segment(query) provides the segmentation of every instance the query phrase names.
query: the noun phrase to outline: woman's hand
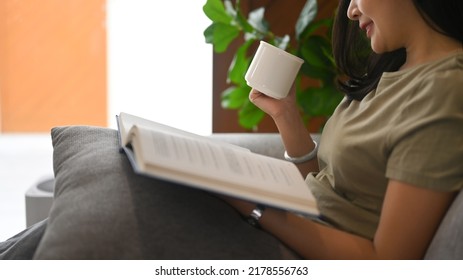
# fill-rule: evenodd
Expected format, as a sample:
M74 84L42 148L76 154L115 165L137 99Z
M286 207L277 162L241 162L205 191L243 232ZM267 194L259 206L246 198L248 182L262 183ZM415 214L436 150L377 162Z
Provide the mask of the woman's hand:
M291 91L289 95L285 98L279 100L268 96L254 89L252 89L249 96L250 101L270 116L276 121L284 115L298 113L296 102L295 92Z
M284 146L289 156L297 157L308 154L310 152L315 148L311 137L300 115L296 102L296 95L294 91L291 91L287 97L279 100L267 96L253 88L250 93L249 98L256 106L272 117L280 133ZM311 171L318 171L318 163L315 159L302 164L298 164L298 167L304 177Z

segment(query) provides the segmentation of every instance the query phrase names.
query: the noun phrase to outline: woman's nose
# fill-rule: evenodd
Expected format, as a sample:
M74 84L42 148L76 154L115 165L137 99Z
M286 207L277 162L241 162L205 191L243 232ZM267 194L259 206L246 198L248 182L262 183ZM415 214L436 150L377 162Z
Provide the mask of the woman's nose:
M361 14L359 10L357 5L357 1L355 0L351 0L351 1L348 8L347 13L348 18L352 20L358 20Z

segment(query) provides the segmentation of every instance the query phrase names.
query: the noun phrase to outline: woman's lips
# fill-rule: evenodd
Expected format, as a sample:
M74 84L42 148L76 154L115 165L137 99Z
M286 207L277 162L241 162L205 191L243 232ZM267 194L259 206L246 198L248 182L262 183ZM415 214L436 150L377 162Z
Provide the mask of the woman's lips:
M373 25L372 22L368 22L366 23L362 23L360 24L360 28L365 31L368 38L371 38L372 29Z

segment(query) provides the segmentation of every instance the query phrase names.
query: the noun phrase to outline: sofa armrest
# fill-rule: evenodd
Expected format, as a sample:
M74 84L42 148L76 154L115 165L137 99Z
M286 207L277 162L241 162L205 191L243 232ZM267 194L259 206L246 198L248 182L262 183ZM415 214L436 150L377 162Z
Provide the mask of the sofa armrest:
M215 133L210 136L211 138L226 142L240 146L248 149L255 153L261 154L275 158L284 159L284 148L281 137L278 133ZM318 142L320 135L318 134L311 134L313 139Z
M209 136L212 138L246 148L252 151L252 152L269 156L282 159L283 158L284 148L280 135L277 133L216 133Z
M463 220L461 216L463 212L463 194L461 190L447 212L436 233L426 253L425 259L444 260L459 260L463 259Z

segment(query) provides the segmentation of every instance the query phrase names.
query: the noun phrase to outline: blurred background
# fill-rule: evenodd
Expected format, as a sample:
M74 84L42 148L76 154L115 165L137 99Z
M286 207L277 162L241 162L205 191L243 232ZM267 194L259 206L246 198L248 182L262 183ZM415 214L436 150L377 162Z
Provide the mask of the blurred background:
M134 114L203 135L210 134L212 125L212 47L204 42L203 31L211 23L202 10L205 1L99 0L0 0L0 242L25 228L25 191L36 183L52 176L52 150L49 132L52 127L66 125L94 125L116 128L115 115L122 111Z
M123 111L202 135L218 132L276 132L276 127L268 116L254 129L243 128L238 121L239 110L230 110L223 107L222 93L229 87L228 72L236 54L245 39L238 36L224 53L214 52L211 44L206 44L203 32L212 23L202 10L208 0L179 0L173 1L131 0L0 0L0 242L26 227L25 194L32 186L53 176L50 131L52 127L70 125L90 125L116 128L115 116ZM265 18L275 35L282 36L288 34L294 39L296 24L303 8L314 0L241 0L240 5L244 15L265 7ZM338 0L319 0L317 18L321 19L333 16ZM247 55L252 55L252 47Z

